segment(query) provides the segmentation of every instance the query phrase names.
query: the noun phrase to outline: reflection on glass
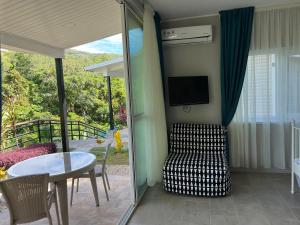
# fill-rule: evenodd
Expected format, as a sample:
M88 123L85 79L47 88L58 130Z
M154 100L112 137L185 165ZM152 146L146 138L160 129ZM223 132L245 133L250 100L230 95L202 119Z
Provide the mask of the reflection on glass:
M142 68L143 62L143 28L142 24L131 12L127 10L128 33L130 62L129 64L130 68L129 82L131 94L132 120L132 127L133 145L135 153L135 164L136 186L138 194L138 197L141 197L146 187L147 182L146 178L147 174L145 163L146 165L146 156L144 148L145 138L145 119L143 118L144 112L144 104L146 104L143 100L143 89L144 89Z

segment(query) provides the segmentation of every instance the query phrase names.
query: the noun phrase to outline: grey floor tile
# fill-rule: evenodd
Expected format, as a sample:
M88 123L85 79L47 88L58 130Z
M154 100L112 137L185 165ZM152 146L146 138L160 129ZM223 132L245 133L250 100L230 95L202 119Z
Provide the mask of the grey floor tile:
M300 221L300 208L291 208L291 210L294 216Z
M257 195L257 201L264 207L270 207L274 206L279 207L286 207L285 202L284 204L284 199L277 193L272 194L268 193L269 194L264 193Z
M242 225L271 225L271 221L269 220L265 214L261 213L252 214L248 213L250 214L239 214L239 223Z
M263 212L266 217L270 220L272 224L274 223L278 223L278 221L295 221L299 220L297 218L292 212L289 208L285 207L271 206L273 207L264 207L262 212Z
M256 202L252 203L254 202L250 202L248 203L236 204L236 208L237 208L238 215L250 215L254 214L253 215L262 213L263 209L263 207L258 203Z
M237 208L233 198L227 197L223 198L215 198L211 200L211 215L219 215L236 216L237 214Z
M299 220L287 219L278 219L273 221L272 220L272 225L300 225L300 224Z
M292 196L289 191L290 180L288 175L284 174L242 173L232 173L233 189L231 195L224 198L199 198L169 194L161 190L161 186L149 190L141 205L144 208L137 210L129 224L132 225L190 225L268 225L300 225L300 192Z
M237 216L221 215L211 215L210 218L210 225L239 225L239 221Z

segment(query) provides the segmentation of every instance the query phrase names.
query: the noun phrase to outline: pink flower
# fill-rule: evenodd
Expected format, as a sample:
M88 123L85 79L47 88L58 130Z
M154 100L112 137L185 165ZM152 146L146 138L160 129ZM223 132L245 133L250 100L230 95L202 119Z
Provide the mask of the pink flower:
M19 162L36 156L52 153L56 152L56 145L53 143L45 143L41 144L34 144L24 148L20 148L0 153L0 167L4 167L6 169Z

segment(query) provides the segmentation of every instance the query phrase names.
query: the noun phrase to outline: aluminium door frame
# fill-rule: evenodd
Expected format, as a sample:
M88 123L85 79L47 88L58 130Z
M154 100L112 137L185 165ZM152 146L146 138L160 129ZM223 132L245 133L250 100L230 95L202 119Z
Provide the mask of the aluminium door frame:
M128 134L129 142L128 141L129 149L129 164L130 168L131 184L133 188L133 198L134 202L123 215L118 223L120 225L125 225L129 220L131 216L137 207L147 189L147 186L144 191L139 196L138 189L136 183L136 169L135 162L136 159L135 152L136 154L133 135L133 118L132 95L132 91L130 79L131 75L130 65L129 40L127 33L128 29L128 25L127 10L133 15L134 15L139 22L143 25L143 18L139 15L140 13L136 12L137 7L132 6L132 4L126 1L121 0L119 1L121 9L122 29L123 52L124 62L124 75L126 86L126 93L127 91L126 99L128 112L127 113L127 124L129 132Z

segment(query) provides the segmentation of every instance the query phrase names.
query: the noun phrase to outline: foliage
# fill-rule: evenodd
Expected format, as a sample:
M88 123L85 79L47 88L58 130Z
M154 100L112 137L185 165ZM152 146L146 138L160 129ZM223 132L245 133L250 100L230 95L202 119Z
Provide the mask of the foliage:
M118 112L117 118L119 121L119 123L124 124L126 124L127 118L126 108L127 107L124 106L120 107L119 114Z
M5 140L8 125L14 127L16 123L38 119L59 119L59 110L57 90L57 85L54 59L49 57L33 54L8 51L2 52L3 66L3 117L2 134ZM85 71L84 67L120 56L112 54L93 54L85 53L73 50L66 51L65 59L63 60L64 68L65 91L67 99L68 115L68 120L78 120L106 130L109 126L108 105L106 79L100 74ZM114 115L118 115L121 108L125 106L125 88L124 79L120 78L111 78L112 88L113 107ZM116 119L116 126L119 128L126 126L126 121L120 119Z
M4 167L6 169L19 162L33 157L45 154L52 153L56 152L56 145L53 143L46 143L42 144L35 144L25 148L22 148L5 152L0 154L0 167Z
M129 164L129 160L128 149L123 150L120 152L116 153L116 149L112 147L111 148L109 152L107 163L111 165L127 165ZM97 159L97 161L102 161L103 157L103 152L105 152L105 147L95 147L91 149L90 152L91 153L95 155Z
M30 113L30 107L28 99L26 95L28 91L28 85L25 78L18 71L13 64L10 64L8 69L6 71L3 81L2 93L4 105L3 103L3 112L2 116L3 120L3 132L7 131L9 125L13 130L14 136L16 136L16 124L18 120L24 118L26 114Z

